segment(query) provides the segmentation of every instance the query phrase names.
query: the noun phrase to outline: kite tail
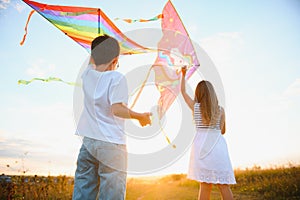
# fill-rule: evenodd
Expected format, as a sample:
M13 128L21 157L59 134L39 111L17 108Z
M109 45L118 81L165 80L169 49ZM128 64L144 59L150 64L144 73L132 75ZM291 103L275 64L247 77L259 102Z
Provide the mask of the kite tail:
M142 85L139 90L137 95L134 100L130 108L131 110L135 105L142 92L142 90L143 90L146 83L150 75L150 74L152 67L149 68L151 69L149 69L145 79L142 84Z
M25 33L21 42L20 41L20 45L23 45L25 41L27 34L27 32L28 24L30 20L32 15L35 11L36 10L32 10L29 15L26 23L25 29Z
M72 82L67 82L62 80L62 79L54 77L50 77L48 78L31 78L33 79L26 81L28 80L18 80L18 84L20 85L21 84L27 85L33 82L33 81L37 81L48 82L53 81L62 82L66 84L75 86L79 86L79 84Z
M164 134L165 138L170 146L171 144L174 149L176 148L176 145L172 144L174 145L172 145L170 140L163 128L162 123L161 125L161 121L159 118L158 122L159 120L159 124L161 132Z
M152 18L148 19L126 19L116 18L113 20L121 20L128 23L143 22L148 22L155 21L159 20L163 18L163 15L161 14L158 15Z

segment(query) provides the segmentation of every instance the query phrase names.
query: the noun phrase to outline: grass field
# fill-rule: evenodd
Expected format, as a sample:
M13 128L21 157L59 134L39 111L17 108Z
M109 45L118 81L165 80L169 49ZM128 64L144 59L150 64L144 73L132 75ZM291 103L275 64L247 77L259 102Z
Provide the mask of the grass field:
M287 168L263 169L256 167L245 170L236 170L235 173L237 184L231 187L236 200L279 200L300 199L300 166L291 166ZM169 176L158 177L128 178L127 183L127 193L126 200L196 200L200 183L186 179L186 175L182 174L167 175ZM5 183L3 180L0 186L0 199L71 199L73 187L73 178L64 176L53 177L33 176L11 176L11 183ZM216 187L214 187L210 199L221 199L220 195Z

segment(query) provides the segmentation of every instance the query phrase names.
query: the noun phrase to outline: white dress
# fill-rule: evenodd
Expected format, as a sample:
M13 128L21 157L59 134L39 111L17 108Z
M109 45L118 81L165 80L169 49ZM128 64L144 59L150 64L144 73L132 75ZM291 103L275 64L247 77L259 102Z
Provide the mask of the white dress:
M199 103L195 103L194 108L194 118L197 132L194 139L191 150L190 161L189 165L188 178L194 180L201 182L216 184L236 184L235 178L228 151L227 146L225 139L221 133L220 127L221 113L217 123L215 126L206 126L202 124L200 105Z

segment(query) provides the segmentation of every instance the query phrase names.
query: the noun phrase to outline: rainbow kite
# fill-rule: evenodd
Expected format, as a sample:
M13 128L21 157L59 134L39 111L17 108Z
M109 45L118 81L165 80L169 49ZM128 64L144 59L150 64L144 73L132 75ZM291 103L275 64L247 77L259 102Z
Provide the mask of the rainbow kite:
M34 11L38 12L42 16L72 39L83 47L90 53L90 46L93 39L100 35L105 34L109 35L117 39L120 45L122 55L132 54L147 53L153 50L144 47L131 40L122 33L104 13L101 9L97 8L78 7L70 6L65 6L49 5L36 2L28 0L22 0L27 4L34 9L30 14L27 21L25 29L25 34L21 43L19 44L23 45L26 37L28 23Z

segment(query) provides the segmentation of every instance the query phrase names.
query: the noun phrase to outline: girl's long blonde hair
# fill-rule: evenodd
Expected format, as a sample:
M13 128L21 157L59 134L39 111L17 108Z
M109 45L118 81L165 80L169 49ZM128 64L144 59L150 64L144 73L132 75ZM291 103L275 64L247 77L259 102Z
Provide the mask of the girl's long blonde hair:
M217 96L212 84L208 81L204 81L199 82L196 88L195 93L195 99L194 99L196 103L200 103L200 108L202 116L202 120L204 125L214 125L216 124L220 114L220 110L219 108Z

